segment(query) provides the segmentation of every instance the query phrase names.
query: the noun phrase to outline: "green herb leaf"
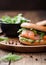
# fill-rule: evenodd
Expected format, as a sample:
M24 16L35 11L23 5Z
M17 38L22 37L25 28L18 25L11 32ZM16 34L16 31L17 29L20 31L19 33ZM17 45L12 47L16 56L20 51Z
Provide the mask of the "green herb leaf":
M42 39L45 33L41 32L40 37L40 39Z
M6 40L7 42L8 38L6 37L0 37L0 42Z
M5 56L0 58L0 61L3 61L1 60L6 61L4 60L9 61L11 60L12 61L16 61L21 59L22 57L18 55L12 54L11 53Z
M7 16L2 16L2 22L7 23L12 23L11 17Z
M23 30L27 30L24 28L22 28L17 31L19 33L23 31Z
M18 38L23 41L25 41L33 43L35 40L30 39L22 37Z
M37 30L31 30L36 34L37 34Z

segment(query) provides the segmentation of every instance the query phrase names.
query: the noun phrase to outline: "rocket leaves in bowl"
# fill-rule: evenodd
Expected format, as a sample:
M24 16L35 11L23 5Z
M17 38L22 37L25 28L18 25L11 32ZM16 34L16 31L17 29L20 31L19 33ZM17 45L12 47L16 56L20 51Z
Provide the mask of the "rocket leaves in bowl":
M7 16L2 16L2 21L3 23L12 24L19 24L24 22L28 22L31 21L22 16L22 14L18 14L18 15L13 17Z

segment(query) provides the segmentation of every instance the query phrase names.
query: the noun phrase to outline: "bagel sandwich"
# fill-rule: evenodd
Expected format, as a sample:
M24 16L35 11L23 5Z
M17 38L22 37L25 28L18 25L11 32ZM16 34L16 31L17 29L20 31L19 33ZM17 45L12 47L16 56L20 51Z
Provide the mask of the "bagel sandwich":
M19 38L20 43L24 44L25 45L44 45L45 44L46 46L46 26L34 24L32 23L22 23L21 26L22 27L18 32L20 33Z

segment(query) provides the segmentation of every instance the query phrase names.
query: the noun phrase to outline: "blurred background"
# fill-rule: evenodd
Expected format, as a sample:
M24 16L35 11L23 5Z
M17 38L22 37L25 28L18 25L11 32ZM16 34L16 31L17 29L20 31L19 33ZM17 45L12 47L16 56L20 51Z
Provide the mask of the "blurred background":
M46 1L44 0L0 0L0 17L4 16L5 15L14 16L18 14L19 13L23 13L23 15L29 19L31 19L32 22L38 22L36 21L46 20Z
M46 1L44 0L0 0L0 18L3 16L7 15L12 17L18 15L16 14L22 13L24 16L25 17L28 19L29 19L34 23L41 21L46 20Z
M46 10L46 1L44 0L0 0L0 10L40 10L38 9L43 10L43 9Z

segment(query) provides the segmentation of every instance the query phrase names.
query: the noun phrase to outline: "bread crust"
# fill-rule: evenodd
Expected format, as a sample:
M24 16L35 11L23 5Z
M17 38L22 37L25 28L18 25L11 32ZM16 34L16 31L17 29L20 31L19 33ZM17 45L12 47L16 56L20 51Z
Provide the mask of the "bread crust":
M44 20L42 21L35 23L38 25L46 25L46 20Z
M46 32L46 26L39 25L31 23L23 23L22 22L21 27L25 28L29 28L27 29L31 28L41 31L42 31Z

